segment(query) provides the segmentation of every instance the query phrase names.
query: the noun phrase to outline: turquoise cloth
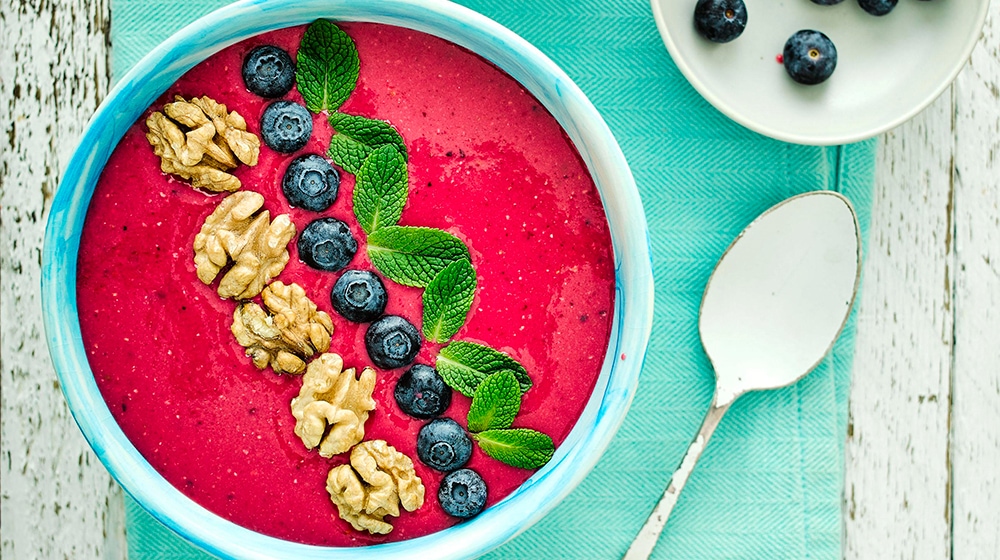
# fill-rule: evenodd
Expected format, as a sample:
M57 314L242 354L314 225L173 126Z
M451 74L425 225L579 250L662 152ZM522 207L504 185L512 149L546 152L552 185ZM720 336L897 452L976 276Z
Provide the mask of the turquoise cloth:
M803 191L832 188L853 201L863 229L868 225L874 172L874 142L826 148L791 145L764 138L732 122L704 101L674 66L656 30L648 0L462 0L464 4L509 27L545 52L575 80L605 117L632 167L649 221L656 286L656 310L651 341L638 392L627 419L600 463L573 494L534 527L494 552L489 558L620 558L659 497L709 405L715 380L698 338L697 313L704 286L717 259L739 231L769 206ZM723 421L683 493L655 553L656 558L840 559L841 555L841 500L848 397L854 338L853 318L828 358L797 386L741 397ZM226 0L112 0L113 72L119 78L141 56L179 27L223 4ZM130 502L127 511L130 559L195 558L201 556Z

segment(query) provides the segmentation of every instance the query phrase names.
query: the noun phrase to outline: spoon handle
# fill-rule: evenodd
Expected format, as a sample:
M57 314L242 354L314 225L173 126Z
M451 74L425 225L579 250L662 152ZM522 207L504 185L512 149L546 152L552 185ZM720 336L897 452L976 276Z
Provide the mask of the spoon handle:
M665 492L624 556L622 560L645 560L650 556L673 508L676 504L680 493L713 433L732 402L717 406L715 397L712 404L697 434L690 445L683 459L671 478Z

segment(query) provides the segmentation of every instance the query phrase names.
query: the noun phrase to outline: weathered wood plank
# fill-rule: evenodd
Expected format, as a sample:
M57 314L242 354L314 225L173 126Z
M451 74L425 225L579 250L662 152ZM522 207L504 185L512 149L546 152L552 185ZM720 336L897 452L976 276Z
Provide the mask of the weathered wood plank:
M952 339L952 194L950 186L952 152L951 97L950 90L912 121L881 137L872 218L859 315L846 456L844 558L849 559L950 558L949 465L948 426Z
M2 0L0 7L0 105L3 109L0 170L0 331L0 367L2 378L0 429L2 436L0 511L3 527L0 555L4 558L123 558L124 539L120 513L120 493L85 442L69 414L45 347L39 296L41 248L44 225L54 189L83 128L109 87L109 0Z
M970 62L956 82L955 137L955 241L956 261L954 381L952 414L953 552L956 559L994 559L1000 556L1000 432L1000 2L992 2L990 18Z

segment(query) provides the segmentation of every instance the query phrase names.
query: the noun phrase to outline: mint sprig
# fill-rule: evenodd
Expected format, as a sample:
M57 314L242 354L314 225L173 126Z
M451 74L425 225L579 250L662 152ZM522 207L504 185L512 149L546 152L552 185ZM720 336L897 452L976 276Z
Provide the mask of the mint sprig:
M531 429L519 428L517 429L507 429L489 430L472 434L472 438L477 441L480 447L488 456L515 467L527 469L539 468L549 461L554 453L554 443L548 435Z
M431 342L446 342L463 327L474 300L477 278L468 249L460 239L439 229L397 225L408 197L407 149L400 134L388 122L335 112L356 88L360 64L354 41L331 21L317 20L307 28L297 55L296 78L307 107L312 112L330 111L329 121L336 134L332 136L327 155L342 168L356 176L353 198L354 215L367 236L368 254L375 268L388 278L400 284L423 288L423 335ZM521 408L521 395L533 385L524 367L506 354L480 344L456 341L441 349L435 365L447 384L472 399L466 422L473 438L487 455L517 468L534 469L546 464L554 454L554 443L548 435L531 429L511 427Z
M378 148L388 145L394 146L405 161L407 157L407 149L398 131L385 121L340 113L332 113L329 117L330 124L337 133L331 139L327 154L332 160L349 173L357 174L366 158Z
M467 425L472 437L488 456L515 467L529 469L537 468L548 462L554 453L554 443L548 435L531 429L521 428L510 428L519 412L521 403L521 388L518 380L512 370L504 370L486 377L475 389L467 418Z
M297 86L304 99L309 110L317 113L324 110L334 111L344 103L355 88L359 73L359 59L355 44L347 34L331 21L320 19L310 24L304 35L297 55L296 66L296 76Z
M520 409L521 401L521 391L517 379L511 371L507 370L491 375L481 382L474 393L467 417L468 429L472 432L479 432L492 429L505 429L510 427Z
M468 259L460 259L450 264L440 271L428 285L423 293L423 333L427 340L434 342L445 342L457 333L464 324L473 302L477 283L476 273Z
M404 226L386 226L375 230L368 236L368 254L374 266L387 277L400 284L417 287L426 287L440 271L453 262L462 259L470 260L470 255L464 243L456 237L444 231L432 228Z
M369 235L383 226L394 225L399 221L408 196L408 183L406 163L402 155L393 146L387 145L375 150L364 160L357 175L353 198L354 213L362 229Z
M481 382L491 375L504 371L509 371L515 376L522 392L527 391L533 384L524 367L508 355L483 345L464 341L455 341L440 350L435 363L435 367L449 386L466 396L473 397L475 391Z

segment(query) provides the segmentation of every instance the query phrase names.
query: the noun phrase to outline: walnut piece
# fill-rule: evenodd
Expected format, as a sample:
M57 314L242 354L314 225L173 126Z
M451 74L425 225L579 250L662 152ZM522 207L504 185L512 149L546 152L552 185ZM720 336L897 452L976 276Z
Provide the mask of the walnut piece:
M226 107L205 96L187 101L177 95L175 102L165 104L162 112L154 112L145 120L149 131L146 136L154 151L161 159L161 170L181 177L192 182L192 186L216 192L239 190L241 186L239 179L227 172L238 166L239 162L252 166L257 164L261 139L246 130L246 122L237 112L227 113Z
M210 285L225 266L232 262L232 267L223 275L218 288L219 295L225 298L250 299L260 293L264 286L283 270L289 259L287 245L297 232L288 215L280 215L271 221L267 210L257 212L262 208L264 200L260 194L252 192L238 192L225 197L218 206L206 219L193 244L195 255L194 260L198 276L203 283Z
M307 359L329 349L333 327L332 321L328 314L318 310L315 304L307 297L303 288L296 284L285 285L277 281L265 287L261 294L266 310L254 302L244 303L237 307L231 329L239 344L246 348L246 355L251 357L257 369L263 369L269 365L278 373L301 374L305 369Z
M388 534L393 526L383 520L386 515L399 516L399 505L411 512L421 507L424 501L425 488L415 472L411 459L395 449L382 439L360 443L352 450L350 464L337 466L328 473L327 489L342 518L350 523L357 530L366 530L375 534Z
M308 449L319 447L319 455L329 457L345 452L364 438L364 426L370 411L375 409L376 404L372 397L375 381L375 371L367 366L362 372L360 378L355 378L355 368L343 370L343 359L338 354L324 353L310 363L303 378L303 383L298 396L291 401L291 410L297 422L294 431Z

